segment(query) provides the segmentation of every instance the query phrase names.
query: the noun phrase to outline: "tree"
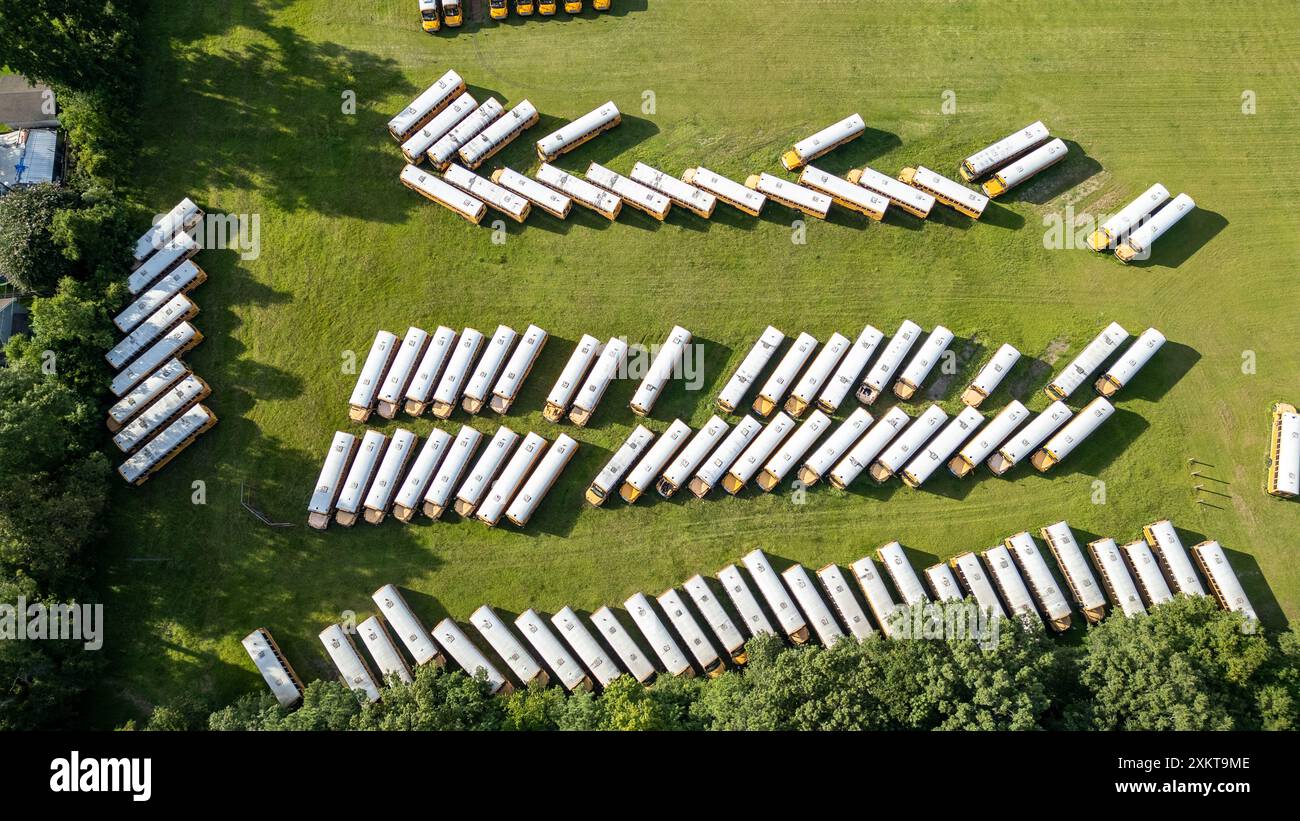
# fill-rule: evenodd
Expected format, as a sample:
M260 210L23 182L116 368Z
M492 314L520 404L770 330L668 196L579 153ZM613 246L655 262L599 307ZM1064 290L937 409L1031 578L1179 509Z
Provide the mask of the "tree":
M1092 697L1074 721L1090 729L1161 730L1211 730L1256 729L1262 725L1258 693L1268 683L1270 667L1277 662L1276 650L1265 636L1239 614L1220 610L1211 597L1179 597L1168 603L1154 607L1149 615L1132 618L1108 618L1088 633L1079 676ZM1270 699L1285 695L1284 688L1270 691ZM1276 719L1279 708L1276 704L1269 712Z
M53 297L34 299L30 309L31 335L12 337L5 350L6 358L13 369L56 378L70 387L81 397L94 401L106 394L110 380L103 354L117 343L117 336L101 296L88 284L64 277Z
M101 654L87 651L79 640L0 640L0 731L46 729L70 726L76 720L78 699L95 679L100 667ZM0 579L0 602L14 607L22 596L28 605L42 600L32 579Z
M78 197L70 191L51 184L42 184L16 190L0 199L0 278L6 279L23 292L47 294L53 291L59 279L69 271L71 265L54 240L52 229L55 217L60 209L76 206Z
M503 724L503 700L491 696L483 671L473 678L460 671L450 671L431 665L423 665L416 670L413 683L404 687L396 680L390 681L383 702L364 704L354 723L353 729L404 730L498 730Z
M117 95L130 91L128 83L134 78L136 59L134 40L141 8L137 0L0 0L0 52L8 68L33 80L70 90L86 91L100 89Z

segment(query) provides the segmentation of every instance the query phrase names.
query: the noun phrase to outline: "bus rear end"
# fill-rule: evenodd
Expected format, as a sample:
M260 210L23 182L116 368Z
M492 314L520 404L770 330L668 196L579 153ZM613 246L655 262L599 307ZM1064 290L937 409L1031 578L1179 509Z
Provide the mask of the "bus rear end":
M611 7L611 0L593 0L593 8L597 11L608 11Z
M441 28L438 6L438 0L420 0L419 5L422 31L432 33L437 31Z
M461 0L440 0L443 22L450 27L460 27L463 21L462 5Z
M535 11L535 0L515 0L515 10L517 15L522 16L532 16Z
M583 10L583 4L582 0L565 0L564 7L565 12L571 14L580 14Z
M508 15L507 0L489 0L489 13L492 20L501 20L506 19Z
M539 0L538 5L538 11L541 16L551 16L555 14L557 10L557 0Z

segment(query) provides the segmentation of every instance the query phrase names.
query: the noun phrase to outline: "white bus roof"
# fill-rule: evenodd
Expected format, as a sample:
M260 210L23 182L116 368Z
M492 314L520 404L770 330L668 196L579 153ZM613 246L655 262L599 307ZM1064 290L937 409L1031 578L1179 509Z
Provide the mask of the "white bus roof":
M158 220L142 235L137 239L133 257L136 262L142 262L181 232L187 231L201 219L204 212L187 196Z
M656 598L658 603L702 670L708 671L721 661L718 653L676 589L670 588Z
M319 638L346 685L351 689L362 691L370 702L374 702L380 699L379 688L373 675L347 633L337 624L331 624L319 633Z
M430 147L426 153L432 164L441 169L447 168L456 157L458 150L504 114L504 107L497 99L489 97Z
M195 328L187 321L183 321L143 352L117 374L113 379L110 387L115 396L122 397L132 388L161 366L197 343L201 338Z
M806 621L794 603L778 575L761 549L755 549L744 556L742 560L751 574L762 595L785 632L791 636L806 628Z
M956 577L948 564L941 562L926 568L923 572L936 599L941 602L962 600L964 597Z
M1131 617L1145 612L1145 607L1137 587L1121 555L1115 540L1110 538L1104 538L1090 543L1088 546L1108 588L1113 604L1119 607L1126 617Z
M507 168L502 168L493 172L493 180L503 187L523 196L535 205L556 217L562 219L566 217L571 207L571 198L531 178Z
M796 397L806 404L811 404L816 397L818 389L825 383L851 345L849 339L836 331L827 341L807 369L799 379L792 392L792 396Z
M475 676L480 668L485 673L490 693L495 693L507 684L507 680L469 638L457 623L450 618L445 618L434 627L434 637L450 657L471 677Z
M396 335L384 330L378 331L362 367L349 400L349 406L356 408L368 409L373 407L384 376L394 356L398 341Z
M106 355L106 359L113 368L120 368L180 321L198 312L193 302L183 294L176 294L127 336L118 342Z
M674 326L665 341L658 350L648 370L629 403L633 411L646 415L650 412L663 388L683 359L685 348L692 341L692 332L680 326Z
M371 598L378 609L417 664L422 665L438 659L441 654L431 635L411 609L398 589L393 584L386 584L375 591Z
M128 278L128 286L130 293L137 295L149 288L156 281L174 267L193 256L199 249L196 240L188 234L180 232L130 274Z
M711 215L716 205L716 197L709 193L641 162L637 162L628 176L632 179L666 195L675 203L703 216Z
M627 346L625 341L616 337L611 337L606 343L600 355L573 401L573 407L590 413L594 411L625 357Z
M1230 611L1243 613L1247 619L1258 620L1257 615L1218 541L1211 540L1195 545L1192 549L1202 570L1206 575L1219 598L1221 605Z
M967 552L954 557L951 561L968 593L973 597L982 610L995 616L1005 617L1006 613L988 577L983 563L974 552Z
M534 432L530 432L513 454L493 484L491 490L478 508L476 516L479 520L489 524L495 524L509 505L547 447L547 440Z
M1121 546L1121 550L1125 553L1135 578L1144 594L1149 606L1153 606L1171 601L1173 594L1152 551L1145 540L1138 540Z
M397 404L404 398L407 386L413 377L420 358L429 340L429 334L421 328L409 327L394 357L377 395L379 401Z
M866 210L876 219L882 219L888 207L889 198L837 176L808 165L802 171L798 181L802 185L830 196L833 200L846 202L857 208Z
M622 116L613 101L608 101L595 109L568 123L537 141L536 146L538 155L546 162L565 151L592 131L607 127L612 123L616 123Z
M188 367L180 359L174 358L148 376L110 408L109 417L120 426L124 424L142 409L150 404L174 383L190 372Z
M966 158L963 164L972 178L984 176L1049 139L1049 129L1040 121L1036 121L1009 135Z
M638 424L592 482L592 485L598 488L608 495L617 491L623 478L631 468L638 455L653 441L655 434L643 425Z
M878 557L889 575L904 604L908 606L929 601L929 597L914 569L911 565L901 544L896 541L892 541L878 548Z
M1105 397L1096 397L1043 445L1046 451L1058 460L1062 460L1074 450L1078 444L1090 435L1108 418L1114 413L1114 407Z
M626 482L638 491L644 492L654 484L655 480L659 478L665 467L686 441L691 432L691 427L677 418L645 453L626 478Z
M888 637L894 637L899 629L894 620L895 614L901 610L901 605L894 601L885 584L874 561L869 557L864 557L851 564L851 570L862 591L867 603L882 631Z
M795 599L811 625L819 640L824 646L831 647L845 635L832 612L823 599L805 568L800 564L795 564L783 571L782 576Z
M1085 558L1082 550L1065 520L1043 527L1042 534L1064 575L1077 605L1084 611L1097 611L1105 607L1106 601L1103 592Z
M417 166L408 164L401 172L400 178L404 183L418 191L428 198L452 210L463 217L477 223L486 212L486 204L431 173L422 170Z
M972 466L977 466L1004 443L1029 415L1028 409L1017 400L1012 400L959 451L959 455Z
M1044 144L998 171L995 176L1008 188L1014 187L1051 165L1062 160L1068 152L1067 144L1058 138Z
M1176 591L1188 595L1206 595L1206 591L1199 578L1188 554L1171 522L1167 520L1161 520L1143 528L1147 539Z
M670 483L674 490L684 485L729 429L728 424L717 415L713 415L708 421L690 440L680 451L675 459L662 472L663 479Z
M145 409L132 421L121 429L112 439L122 452L129 452L149 439L159 430L195 402L201 401L209 392L208 387L202 380L192 374L188 374Z
M931 332L915 353L899 376L901 381L918 388L931 371L954 338L953 332L939 324Z
M858 406L815 451L814 450L803 464L818 476L822 476L828 470L866 433L873 421L871 414L864 408Z
M375 663L381 680L395 674L401 681L410 684L413 680L410 669L392 641L384 625L378 616L371 616L357 625L358 633Z
M439 326L433 334L417 367L406 393L406 398L419 403L426 403L430 398L454 347L456 333L451 327Z
M1031 593L1046 616L1052 620L1067 618L1071 615L1071 608L1042 554L1034 543L1032 536L1027 532L1023 531L1006 538L1005 543L1023 574Z
M910 320L904 320L886 346L881 355L869 372L863 383L878 391L883 391L888 385L899 366L922 332L921 327Z
M804 457L831 424L831 418L819 410L813 410L803 422L786 440L764 466L764 472L779 482L790 470L802 464Z
M655 668L631 635L608 607L602 607L591 614L593 623L626 668L638 681L644 682L655 674Z
M341 487L341 483L355 449L357 440L354 434L338 431L334 435L313 492L308 508L309 512L316 513L327 516L331 513Z
M717 576L733 605L736 609L751 637L762 634L775 635L775 631L736 564L729 564L718 572Z
M532 206L529 200L461 166L449 165L444 173L444 179L453 185L469 193L474 197L481 200L488 205L518 221L523 221Z
M517 397L519 390L535 363L549 337L548 331L530 323L524 331L518 344L493 388L492 409L499 413L504 413Z
M114 319L116 325L122 332L129 332L176 296L188 290L207 276L192 260L187 260L170 271L143 293Z
M466 327L461 333L441 378L438 383L433 395L435 401L454 404L460 395L473 362L474 358L484 341L484 335L472 327Z
M551 629L546 620L535 611L529 607L515 619L515 626L532 646L564 687L571 692L589 686L586 672L568 651Z
M1163 345L1166 340L1165 336L1155 328L1148 328L1129 346L1111 366L1106 373L1106 377L1118 386L1123 386L1129 383L1134 375L1146 364Z
M881 173L869 167L863 167L860 172L860 177L857 184L867 189L885 196L892 201L918 211L923 218L932 210L935 200L932 195L887 175Z
M918 487L928 479L940 466L944 465L961 444L967 441L984 419L983 415L973 407L964 407L933 439L928 445L920 449L912 460L907 464L902 473L912 486Z
M402 471L409 462L418 438L413 432L399 427L394 433L362 506L368 509L386 512L398 487Z
M760 389L759 396L775 405L779 404L794 383L797 376L818 345L818 340L807 332L801 332L779 362L767 380Z
M847 579L838 565L832 564L824 567L818 571L819 578L842 622L856 639L863 641L876 633L866 614L852 590Z
M1124 239L1136 224L1167 201L1171 195L1161 183L1155 183L1131 202L1101 225L1101 230L1107 233L1112 242Z
M538 111L532 103L525 98L461 147L458 152L460 159L471 167L476 167L503 145L509 142L538 121Z
M1040 446L1045 439L1072 417L1073 413L1064 403L1058 400L1050 405L1003 445L998 452L1010 465L1016 464Z
M983 194L966 187L955 181L923 166L916 166L915 183L947 200L961 205L974 211L977 215L982 214L990 199Z
M643 593L637 592L625 601L624 606L636 625L660 659L669 674L675 676L681 675L691 669L691 665L662 621L655 612L650 602Z
M482 437L482 433L467 425L463 425L449 448L425 494L425 501L441 508L446 507Z
M623 672L583 623L577 613L570 606L565 606L551 617L552 624L578 657L598 683L603 687L609 685Z
M414 125L427 116L429 112L442 107L449 100L464 90L465 84L460 75L454 70L450 70L414 99L411 103L388 122L388 130L395 136L399 136L410 130Z
M536 179L542 183L608 216L616 215L621 205L621 200L614 194L547 163L542 163L535 174Z
M794 144L793 149L802 161L806 162L824 153L831 148L862 134L865 130L865 124L860 114L854 113L824 128L812 135Z
M937 404L932 404L923 412L877 457L876 461L892 472L899 472L915 452L925 445L948 419L947 413Z
M513 523L521 527L526 525L556 480L559 474L572 458L578 447L577 442L566 434L560 433L538 463L506 510L506 516Z
M1084 347L1076 357L1050 382L1049 389L1057 399L1068 398L1078 386L1084 383L1129 336L1128 332L1118 323L1112 322Z
M1150 217L1140 226L1132 231L1127 240L1128 245L1138 251L1144 251L1185 216L1195 208L1195 201L1185 193L1180 193L1170 202Z
M970 384L984 396L990 396L1020 358L1022 354L1013 346L1004 342L981 369Z
M747 414L727 435L719 446L697 470L695 476L707 487L711 488L724 476L747 445L762 429L761 423Z
M585 174L586 178L597 185L612 192L628 203L661 219L665 217L671 206L671 200L666 195L636 181L615 172L597 163L591 162Z
M261 675L280 705L287 708L296 703L302 696L302 690L294 672L280 654L269 634L266 630L259 628L243 638L241 643Z
M754 188L769 198L800 211L809 212L824 219L828 213L832 201L829 196L791 181L784 180L764 172L759 174Z
M463 390L463 396L481 403L486 399L489 391L497 378L518 335L514 329L505 325L499 325L483 350Z
M892 407L871 426L864 435L833 468L830 475L831 480L837 487L846 488L865 470L885 447L911 419L899 406Z
M566 410L584 377L599 354L601 347L600 341L595 337L585 333L578 342L573 352L547 396L545 401L548 406L556 406L562 411Z
M409 162L418 163L428 149L444 136L474 110L479 104L469 92L464 92L418 131L413 134L402 144L401 149Z
M336 510L348 513L356 513L360 511L362 502L377 469L379 461L387 443L387 436L376 430L367 430L363 437L336 503Z
M740 651L744 644L744 637L734 623L721 603L716 597L703 576L697 573L683 583L683 587L694 603L720 643L724 650L733 655Z
M768 425L753 439L728 470L728 474L742 485L748 482L763 465L795 426L795 421L783 412L778 412Z
M691 184L725 201L756 213L760 212L766 200L765 195L701 166L694 169L690 180Z
M844 357L831 379L827 383L817 402L824 411L833 412L837 409L843 400L854 388L871 357L883 339L883 333L869 323L859 335Z
M984 558L993 579L1011 613L1019 616L1028 624L1042 624L1041 617L1028 590L1023 581L1008 549L1002 544L984 551Z
M456 491L455 498L472 508L477 507L491 487L493 482L502 469L515 445L519 440L519 434L502 424L494 434L492 439L479 455L465 480Z
M543 682L547 679L541 666L510 629L508 623L501 619L491 606L484 604L474 611L470 618L470 623L525 687L541 675Z

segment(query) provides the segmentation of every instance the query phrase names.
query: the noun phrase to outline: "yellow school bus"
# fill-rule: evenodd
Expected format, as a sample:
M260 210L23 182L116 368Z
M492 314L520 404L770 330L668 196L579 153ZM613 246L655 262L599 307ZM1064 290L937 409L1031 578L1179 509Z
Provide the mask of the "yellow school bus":
M583 8L582 0L565 0L564 7L565 12L571 14L578 14L582 12Z
M507 0L489 0L489 12L491 19L497 20L506 19L508 15Z
M557 0L539 0L538 5L538 13L544 16L550 16L555 14L557 10Z
M430 33L438 31L441 27L438 9L438 0L419 0L419 6L422 30Z
M461 0L440 0L443 22L450 27L460 27L463 21Z
M515 5L516 14L520 16L533 16L535 9L535 4L534 0L516 0Z

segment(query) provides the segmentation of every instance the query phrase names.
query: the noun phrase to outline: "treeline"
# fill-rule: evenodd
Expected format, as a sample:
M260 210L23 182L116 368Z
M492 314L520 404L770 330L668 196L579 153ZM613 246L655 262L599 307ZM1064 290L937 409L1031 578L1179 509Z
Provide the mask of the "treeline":
M0 604L99 601L90 585L96 568L95 550L110 488L112 467L104 451L106 396L110 377L103 355L117 340L111 317L124 305L131 247L141 231L143 213L128 206L117 187L131 172L135 146L131 113L137 91L136 33L144 5L136 0L0 0L0 65L54 89L60 118L69 135L70 179L62 185L37 186L0 196L0 274L30 303L30 337L15 336L4 349L0 378ZM98 654L84 650L81 641L0 640L0 730L74 726L81 697L100 669Z
M1181 598L1139 618L1112 617L1092 628L1078 645L1004 620L995 643L969 639L931 639L842 641L830 649L814 646L796 648L766 636L748 642L749 664L712 679L661 679L646 687L624 675L602 692L567 695L559 686L534 687L502 697L489 695L482 680L428 666L419 669L412 685L390 680L382 702L370 705L337 681L312 681L299 708L285 711L267 691L250 694L206 717L211 730L1166 730L1300 729L1300 642L1290 630L1270 637L1205 597ZM149 729L198 729L205 725L201 712L189 704L155 710Z

